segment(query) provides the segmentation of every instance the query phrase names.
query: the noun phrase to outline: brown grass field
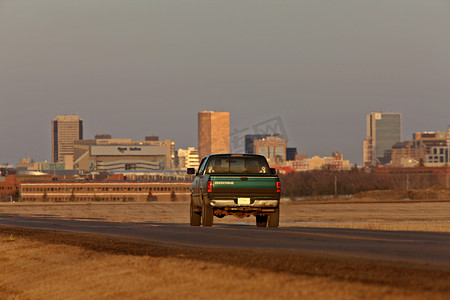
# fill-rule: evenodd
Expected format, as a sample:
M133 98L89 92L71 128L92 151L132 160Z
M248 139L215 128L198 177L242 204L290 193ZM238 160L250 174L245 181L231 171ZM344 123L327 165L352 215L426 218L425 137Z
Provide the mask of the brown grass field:
M203 250L202 258L193 249L164 248L133 241L80 234L39 231L9 228L0 225L0 299L230 299L447 299L450 292L450 281L449 272L433 272L425 270L413 270L409 267L377 263L372 261L348 261L344 259L328 259L306 255L296 258L291 262L297 269L291 266L281 267L285 258L265 253L256 254L267 261L265 269L247 262L248 255L255 257L255 253ZM347 200L337 201L283 202L281 213L281 226L341 227L398 230L421 230L450 232L449 212L450 201L435 202ZM188 223L188 203L168 202L164 203L123 203L119 204L99 203L52 204L6 203L0 205L0 214L14 214L32 216L44 215L74 219L93 218L117 222L141 222ZM242 220L227 217L217 221L221 223L246 222L254 224L254 217ZM308 273L294 270L308 269Z

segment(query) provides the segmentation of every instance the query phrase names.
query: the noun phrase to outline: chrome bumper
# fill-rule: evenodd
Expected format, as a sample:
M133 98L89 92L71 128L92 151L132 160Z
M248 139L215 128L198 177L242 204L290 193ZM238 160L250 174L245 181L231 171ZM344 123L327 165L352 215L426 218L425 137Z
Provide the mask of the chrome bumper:
M211 199L210 202L211 206L218 208L232 208L247 207L262 208L266 207L271 208L278 207L279 205L279 200L275 199L261 200L254 200L253 203L249 203L241 204L236 202L238 201L231 199L221 199L219 200L215 199Z

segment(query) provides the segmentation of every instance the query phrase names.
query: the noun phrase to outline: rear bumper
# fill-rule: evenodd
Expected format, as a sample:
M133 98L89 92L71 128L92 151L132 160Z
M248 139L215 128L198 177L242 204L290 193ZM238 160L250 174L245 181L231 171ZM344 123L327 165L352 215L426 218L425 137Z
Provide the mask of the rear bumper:
M250 203L241 204L240 205L238 200L232 199L211 199L210 202L211 206L217 208L238 208L242 207L259 208L275 208L279 206L279 200L277 199L252 200Z

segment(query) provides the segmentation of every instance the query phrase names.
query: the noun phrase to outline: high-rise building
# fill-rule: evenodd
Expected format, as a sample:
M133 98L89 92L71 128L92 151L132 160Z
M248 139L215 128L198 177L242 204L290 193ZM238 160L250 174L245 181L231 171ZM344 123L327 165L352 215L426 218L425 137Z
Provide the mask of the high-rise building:
M277 166L286 161L286 155L287 141L279 135L275 135L273 136L269 136L265 138L256 140L253 141L254 149L253 153L262 155L266 157L268 161L270 166L273 167Z
M367 115L367 137L363 143L363 162L365 166L388 165L391 160L392 146L401 140L401 113L388 113L372 112Z
M74 141L83 139L83 120L77 115L57 115L55 119L52 122L52 162L63 162L68 160L67 156L71 157L72 162L73 161L74 151Z
M296 147L287 147L286 150L286 161L293 161L295 160L295 156L298 154L297 149Z
M230 153L230 117L229 112L202 111L198 113L198 150L200 159L211 154L226 153Z
M246 135L245 136L245 153L250 154L254 154L254 141L256 140L263 139L267 137L273 135L271 134L248 134Z

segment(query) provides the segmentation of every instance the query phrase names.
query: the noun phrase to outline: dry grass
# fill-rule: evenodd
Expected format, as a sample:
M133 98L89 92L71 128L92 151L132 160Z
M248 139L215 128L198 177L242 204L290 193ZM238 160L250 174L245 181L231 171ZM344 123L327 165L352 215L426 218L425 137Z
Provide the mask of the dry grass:
M345 228L360 229L383 230L408 231L419 231L450 232L450 217L448 213L450 210L450 201L444 202L408 202L404 201L386 202L357 202L347 203L343 201L339 203L329 203L325 202L319 203L292 203L285 205L283 219L285 226L316 227Z
M78 247L37 242L16 237L15 241L10 241L5 235L0 243L0 299L176 299L335 299L445 299L445 294L427 291L421 291L362 283L336 280L331 278L300 275L242 268L215 263L208 263L189 259L160 257L117 255L83 249Z

